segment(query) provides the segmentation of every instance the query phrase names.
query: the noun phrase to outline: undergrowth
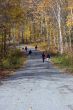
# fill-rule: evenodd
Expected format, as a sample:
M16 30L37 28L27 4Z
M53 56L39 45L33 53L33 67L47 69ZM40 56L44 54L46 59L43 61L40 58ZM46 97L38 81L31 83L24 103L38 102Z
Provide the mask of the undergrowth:
M54 57L53 56L52 60L54 63L62 68L64 68L68 71L73 72L73 56L71 55L59 55L61 56L58 55Z

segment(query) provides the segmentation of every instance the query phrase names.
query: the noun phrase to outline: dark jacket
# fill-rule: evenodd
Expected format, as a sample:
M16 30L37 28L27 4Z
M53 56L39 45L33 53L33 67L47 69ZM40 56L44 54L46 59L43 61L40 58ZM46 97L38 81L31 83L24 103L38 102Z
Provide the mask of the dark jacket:
M47 58L50 58L50 54L47 54Z
M43 52L42 54L42 58L45 58L45 54Z

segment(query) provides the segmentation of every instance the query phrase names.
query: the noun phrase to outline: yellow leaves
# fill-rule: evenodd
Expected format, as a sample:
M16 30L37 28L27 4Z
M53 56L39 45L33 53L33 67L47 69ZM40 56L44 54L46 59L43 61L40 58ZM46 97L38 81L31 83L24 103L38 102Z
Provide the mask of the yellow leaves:
M73 19L72 15L68 15L66 25L67 23L68 28L69 27L73 26Z
M15 8L11 8L13 9L10 9L9 13L12 17L16 17L17 13L18 15L19 9Z
M73 0L69 0L68 2L68 6L66 10L67 10L68 13L67 20L66 24L68 28L69 26L69 29L72 25L73 27Z
M73 21L69 20L67 22L67 26L69 27L73 26Z
M37 9L40 13L41 12L43 11L51 5L51 0L42 0L38 6L37 5Z
M17 22L15 23L20 22L22 13L23 13L22 7L20 7L20 2L19 1L21 0L6 0L1 2L0 1L1 5L0 3L1 8L0 9L0 13L3 19L2 18L3 23L7 24L5 25L10 25L6 23ZM3 6L3 4L4 4L4 5Z
M73 7L73 0L68 0L68 5L69 7Z
M24 33L26 37L30 37L30 31L28 30L27 29Z
M25 32L24 33L25 37L30 37L30 31L29 26L26 26L25 28Z
M44 7L43 4L39 4L41 5L38 5L37 10L38 11L40 12L41 10L42 12Z

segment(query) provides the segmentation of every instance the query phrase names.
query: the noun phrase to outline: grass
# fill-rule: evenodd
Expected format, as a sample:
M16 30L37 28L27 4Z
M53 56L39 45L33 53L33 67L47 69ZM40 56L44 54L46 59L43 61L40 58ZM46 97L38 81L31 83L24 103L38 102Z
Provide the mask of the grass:
M9 71L13 71L19 68L25 63L27 58L26 55L25 55L21 52L19 52L21 51L17 49L15 50L10 50L7 55L7 56L2 59L2 63L0 65L0 77L4 77L9 75L11 72Z
M59 55L61 56L56 56L52 58L52 60L54 63L55 64L61 68L67 70L65 71L72 72L73 74L73 56L69 55L61 55L63 56Z

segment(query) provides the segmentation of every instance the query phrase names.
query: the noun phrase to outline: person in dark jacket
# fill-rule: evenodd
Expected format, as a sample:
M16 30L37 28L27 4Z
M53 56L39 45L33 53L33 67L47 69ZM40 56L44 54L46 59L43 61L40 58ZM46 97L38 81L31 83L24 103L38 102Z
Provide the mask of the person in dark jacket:
M50 58L50 54L48 52L47 57L48 58Z
M26 45L25 50L27 53L27 47Z
M37 50L37 44L35 47L35 50Z
M45 59L45 53L43 51L42 55L43 63Z
M50 58L50 54L48 52L47 56L46 60L47 58L47 62Z
M33 54L32 53L31 49L30 51L29 49L29 55Z

